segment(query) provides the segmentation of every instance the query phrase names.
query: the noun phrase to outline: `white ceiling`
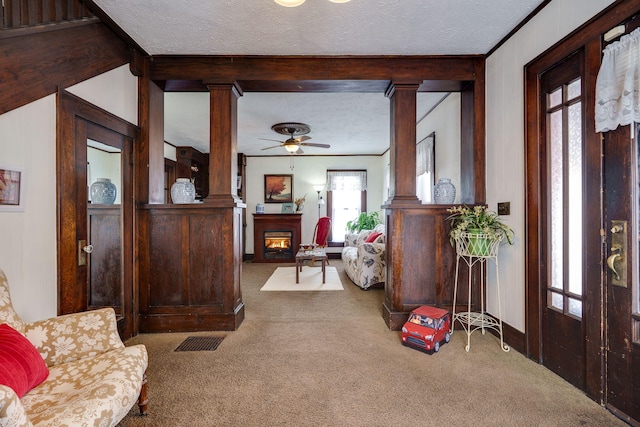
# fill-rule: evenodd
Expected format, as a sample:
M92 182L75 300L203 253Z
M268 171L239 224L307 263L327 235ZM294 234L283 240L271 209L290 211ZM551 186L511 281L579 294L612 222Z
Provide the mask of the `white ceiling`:
M327 0L308 0L299 7L290 8L279 6L272 0L93 0L97 5L140 46L150 55L176 54L227 55L435 55L486 54L544 0L352 0L347 3L334 3ZM286 154L282 148L264 151L260 149L273 144L257 138L287 139L271 130L272 125L279 122L302 122L311 126L311 142L331 144L331 149L305 147L305 154L381 154L389 145L389 102L383 94L301 93L246 93L238 100L238 151L251 155L267 155ZM175 145L190 145L208 152L208 93L165 93L165 139ZM420 94L418 118L442 98L442 94Z
M380 93L245 93L238 101L238 152L251 156L288 155L284 148L262 149L275 146L277 142L260 140L264 138L285 141L288 137L270 130L273 124L285 122L301 122L310 125L310 143L331 144L331 149L304 147L304 155L382 154L388 149L390 137L390 112L389 99ZM165 140L175 145L192 146L203 152L209 152L209 94L198 92L183 93L167 92L165 96ZM418 120L444 97L447 93L418 93Z

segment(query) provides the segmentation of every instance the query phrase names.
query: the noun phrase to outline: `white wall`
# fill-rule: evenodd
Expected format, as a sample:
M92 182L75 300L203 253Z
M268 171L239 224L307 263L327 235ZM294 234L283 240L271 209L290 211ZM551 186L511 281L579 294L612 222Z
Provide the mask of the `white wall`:
M122 66L108 72L67 88L68 91L101 108L133 124L138 124L138 83L137 78L130 73L128 63Z
M13 303L16 310L25 321L32 321L55 316L57 312L56 197L56 95L51 95L0 116L0 165L7 164L25 168L26 190L24 212L0 212L0 266L8 276ZM131 75L126 65L74 86L71 92L133 123L137 123L137 78Z
M420 141L433 132L435 132L435 169L436 175L435 177L436 183L439 178L450 178L456 189L456 198L454 202L458 204L459 198L460 177L461 99L460 93L451 93L431 112L417 124L416 133L416 143Z
M367 211L379 210L383 202L384 186L384 170L382 156L296 156L294 157L247 157L246 176L246 198L247 208L246 253L254 254L253 225L253 215L259 202L265 205L265 213L280 213L281 204L264 204L264 174L293 174L293 181L294 199L307 195L302 217L302 242L311 242L315 225L318 219L317 192L313 189L313 185L326 183L326 169L367 169ZM326 215L326 204L321 206L321 216ZM326 200L326 189L319 194ZM292 158L294 169L290 169Z
M0 212L0 269L4 270L8 279L14 307L24 320L29 321L56 315L57 311L56 209L56 157L55 153L56 139L56 95L51 95L25 106L0 115L0 165L10 165L24 168L24 176L26 187L24 202L24 210L19 212Z
M524 66L558 41L612 3L612 0L554 0L486 60L486 89L487 201L491 210L497 210L497 202L511 201L511 214L502 218L516 231L516 241L514 246L501 246L499 259L502 317L505 322L521 331L525 329L525 286L524 209L525 196L524 143ZM487 305L491 314L498 315L495 285L495 269L489 268Z

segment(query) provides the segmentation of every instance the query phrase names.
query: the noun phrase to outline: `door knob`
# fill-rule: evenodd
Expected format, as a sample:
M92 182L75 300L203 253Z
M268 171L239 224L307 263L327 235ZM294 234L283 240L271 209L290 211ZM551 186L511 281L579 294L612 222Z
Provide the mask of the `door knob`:
M628 240L628 223L624 220L611 220L610 231L610 254L606 260L607 267L612 271L610 283L615 286L628 287L627 272L627 264L629 260Z
M608 268L612 271L615 276L615 280L620 280L620 275L617 270L615 264L617 259L621 257L622 256L620 252L620 247L614 247L611 249L612 253L607 259L607 264Z
M85 252L89 254L92 253L93 249L93 246L90 244L85 246L81 249Z

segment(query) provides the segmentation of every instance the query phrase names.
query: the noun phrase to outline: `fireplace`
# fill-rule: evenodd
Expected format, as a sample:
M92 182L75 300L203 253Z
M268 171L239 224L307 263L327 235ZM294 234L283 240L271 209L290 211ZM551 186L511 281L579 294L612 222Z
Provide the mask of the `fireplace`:
M293 234L291 231L264 231L264 258L268 260L276 259L280 260L283 259L288 260L294 255L292 242Z
M254 258L253 262L295 262L295 255L301 242L301 214L253 214L254 222Z

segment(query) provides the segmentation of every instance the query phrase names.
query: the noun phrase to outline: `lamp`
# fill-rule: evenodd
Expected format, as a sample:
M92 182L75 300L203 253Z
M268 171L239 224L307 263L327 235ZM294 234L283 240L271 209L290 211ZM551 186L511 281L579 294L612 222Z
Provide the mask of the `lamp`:
M300 5L304 3L305 0L275 0L276 3L282 6L289 7L295 7Z
M299 145L295 144L284 144L284 148L287 149L285 150L292 154L298 151L299 147Z
M320 218L321 214L321 205L325 205L325 202L321 196L320 197L320 193L323 189L325 184L321 184L319 185L313 185L314 190L317 191L318 199L318 218Z

